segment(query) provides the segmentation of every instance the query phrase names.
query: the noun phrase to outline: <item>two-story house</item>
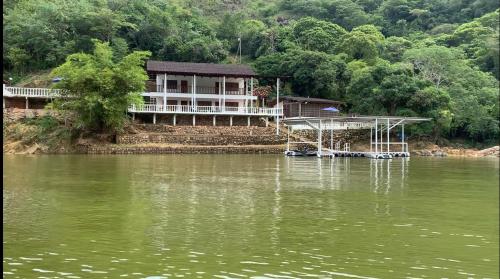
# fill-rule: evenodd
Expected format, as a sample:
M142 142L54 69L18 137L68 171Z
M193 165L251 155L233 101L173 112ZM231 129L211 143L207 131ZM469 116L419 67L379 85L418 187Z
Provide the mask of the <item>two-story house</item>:
M257 75L248 65L224 64L196 63L161 61L149 60L146 64L146 70L150 79L146 85L146 92L143 93L145 104L140 107L131 106L129 110L133 115L142 114L152 115L154 123L160 122L174 125L185 124L189 121L193 125L251 125L262 118L266 119L282 115L281 109L256 107L257 97L252 94Z

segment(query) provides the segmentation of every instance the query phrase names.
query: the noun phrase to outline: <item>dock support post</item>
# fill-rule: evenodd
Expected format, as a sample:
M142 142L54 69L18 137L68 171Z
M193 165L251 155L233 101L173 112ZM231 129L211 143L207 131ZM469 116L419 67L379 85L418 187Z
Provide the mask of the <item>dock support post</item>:
M322 151L321 153L322 147L322 122L323 121L319 120L318 131L318 145L317 156L320 157L322 156Z
M407 152L407 150L405 150L404 133L404 124L402 124L402 152Z
M279 107L280 109L279 102L279 91L280 83L280 79L278 76L277 81L276 87L277 97L277 102L276 119L276 135L280 136L279 135Z
M390 151L390 123L388 118L387 120L387 151L388 155Z
M290 143L290 126L288 126L287 129L287 149L286 147L287 152L289 151Z
M249 115L247 118L247 126L249 127L251 123L251 120Z
M378 151L378 119L375 119L375 152L377 155Z
M373 127L370 127L370 153L372 153L373 145L373 141L372 143L373 139Z
M194 114L192 117L192 125L195 126L196 120L196 118Z
M176 114L174 114L173 117L173 126L176 126Z
M230 126L233 126L233 116L230 116Z
M331 126L330 127L331 131L330 129L331 135L330 144L330 148L333 152L333 136L334 132L333 127L333 119L331 119L331 124L330 122ZM299 104L300 106L300 103Z
M380 131L380 152L383 153L383 124L381 124Z
M213 118L213 126L216 126L216 115L214 115Z
M153 116L153 124L156 124L156 113L154 113Z

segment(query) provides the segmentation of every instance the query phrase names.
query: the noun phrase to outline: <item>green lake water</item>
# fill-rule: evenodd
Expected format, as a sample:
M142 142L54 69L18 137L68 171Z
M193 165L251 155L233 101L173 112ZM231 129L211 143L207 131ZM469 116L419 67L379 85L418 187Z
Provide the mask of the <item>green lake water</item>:
M499 278L499 159L421 158L382 160L355 158L319 159L315 158L287 158L281 155L128 155L13 156L4 155L3 178L3 278L10 278L334 278Z

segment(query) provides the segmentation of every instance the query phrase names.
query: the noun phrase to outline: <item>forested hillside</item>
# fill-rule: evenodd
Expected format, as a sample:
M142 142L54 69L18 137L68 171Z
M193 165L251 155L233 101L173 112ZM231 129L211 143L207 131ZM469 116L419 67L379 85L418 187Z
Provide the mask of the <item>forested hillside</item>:
M3 2L4 28L3 43L4 79L11 77L18 80L34 72L55 67L61 64L69 53L91 52L94 45L92 38L110 42L117 60L133 50L150 50L153 59L200 62L238 63L238 38L242 38L242 62L252 64L260 74L290 76L286 83L285 94L336 99L347 102L346 110L363 114L383 114L432 117L434 121L411 132L432 134L436 138L460 138L476 142L498 141L499 131L498 81L499 77L499 0L219 0L174 1L160 0L73 0L12 0Z

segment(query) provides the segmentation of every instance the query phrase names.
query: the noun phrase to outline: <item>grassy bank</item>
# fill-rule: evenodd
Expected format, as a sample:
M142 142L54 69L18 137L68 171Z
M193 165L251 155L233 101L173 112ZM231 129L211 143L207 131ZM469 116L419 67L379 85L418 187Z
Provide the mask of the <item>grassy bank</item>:
M64 121L50 115L34 118L25 118L13 121L4 119L4 123L3 127L4 153L59 153L72 152L74 140L77 135L76 131L70 127L65 125Z

